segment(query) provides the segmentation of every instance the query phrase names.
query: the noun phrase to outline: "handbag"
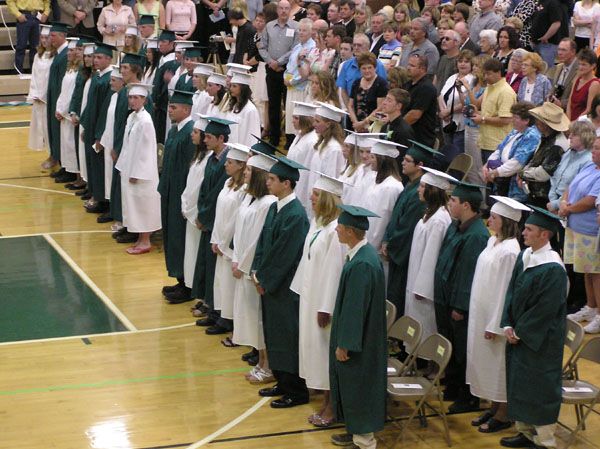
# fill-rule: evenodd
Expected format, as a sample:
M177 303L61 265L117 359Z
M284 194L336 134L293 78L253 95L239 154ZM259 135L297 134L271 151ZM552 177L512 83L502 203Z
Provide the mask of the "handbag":
M445 125L443 128L443 132L447 134L453 134L458 131L458 126L456 122L452 119L449 124ZM453 115L454 103L455 95L456 94L452 93L451 107L450 110ZM453 86L452 89L456 89L456 86Z

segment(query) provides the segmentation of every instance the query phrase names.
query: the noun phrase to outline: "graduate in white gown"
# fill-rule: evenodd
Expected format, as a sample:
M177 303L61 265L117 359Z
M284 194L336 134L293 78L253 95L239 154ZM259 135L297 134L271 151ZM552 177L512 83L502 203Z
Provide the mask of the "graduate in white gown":
M274 378L269 366L263 331L261 299L250 275L251 267L259 237L269 209L273 202L277 201L276 197L269 194L266 184L268 172L277 160L265 154L255 152L260 147L260 143L253 146L254 155L249 158L244 174L244 181L246 185L246 194L238 210L233 241L232 273L235 279L235 287L233 313L234 328L232 339L234 344L249 346L258 352L258 363L246 375L246 379L251 383L258 384L272 382Z
M74 91L77 77L82 61L82 51L81 47L77 47L78 38L67 38L69 42L68 47L67 59L68 63L67 70L61 84L61 92L56 103L56 117L60 122L61 147L60 150L62 167L69 173L79 173L79 168L77 156L75 128L70 116L70 104Z
M442 243L447 229L451 223L451 217L447 208L448 197L447 192L450 186L451 177L442 172L425 167L422 168L426 172L421 178L418 192L420 201L426 204L425 214L415 227L413 235L409 259L406 289L406 298L404 314L420 322L422 326L424 339L437 332L434 307L434 273L439 252ZM414 350L410 346L407 350Z
M106 125L100 141L101 144L104 148L104 179L105 199L110 200L111 187L112 183L113 165L114 129L115 112L118 98L118 93L124 86L124 82L118 66L113 66L113 70L111 74L110 84L112 93L107 111L106 120Z
M293 125L296 131L295 137L288 151L287 157L292 160L306 166L310 165L310 162L316 150L315 147L319 137L314 130L313 122L316 110L318 106L313 104L301 102L295 102L293 112ZM301 169L300 178L296 185L295 192L298 199L307 210L311 209L310 199L311 192L309 186L309 172Z
M85 149L85 145L82 136L84 132L84 128L80 122L80 118L87 107L87 101L93 73L93 57L95 44L91 43L85 43L83 46L83 62L86 72L89 71L89 74L84 84L83 91L81 99L76 99L80 105L79 111L71 110L71 120L75 125L79 125L79 129L77 138L79 139L78 152L78 158L80 171L79 175L84 182L88 181ZM73 106L73 101L70 105Z
M151 250L150 236L152 232L161 229L161 214L160 195L157 190L159 178L157 160L157 147L155 130L151 116L144 107L148 95L152 88L152 85L131 84L128 93L129 106L132 111L128 117L125 130L122 148L116 167L120 171L122 195L123 226L133 233L140 233L137 242L125 251L130 254L134 255L146 253Z
M235 143L227 143L228 150L224 167L226 173L229 177L217 198L215 217L211 238L212 251L217 255L214 283L214 310L220 311L221 320L233 321L233 307L235 288L235 279L232 273L232 260L233 252L231 245L234 235L237 212L245 195L244 180L244 171L249 154L249 148L243 145ZM231 341L228 337L223 343L227 346L231 346Z
M206 91L212 98L211 102L208 106L206 112L206 116L216 117L225 119L227 116L227 106L228 100L227 87L227 76L217 73L213 73L208 77Z
M340 210L337 206L341 203L341 197L343 190L343 183L335 178L321 174L312 189L311 200L313 215L310 228L305 241L302 258L294 276L290 289L299 294L299 375L306 380L306 387L324 392L324 399L319 411L309 417L309 422L318 427L328 427L334 420L334 414L330 400L329 359L330 322L335 306L340 277L344 262L345 248L339 241L336 230Z
M213 66L207 64L197 63L194 69L192 82L196 90L193 97L193 103L191 115L195 118L195 114L206 114L207 110L213 99L206 90L208 77L214 72Z
M243 145L251 146L258 142L255 136L261 136L261 124L260 115L256 107L252 101L252 92L250 88L251 78L250 74L234 72L231 81L229 90L230 96L228 104L228 110L227 119L236 122L231 127L231 134L229 138L229 142L234 143L239 143Z
M382 133L360 133L346 130L349 133L344 141L343 150L343 155L347 164L342 171L339 179L344 182L344 191L342 195L342 200L343 204L360 204L360 199L361 183L364 176L369 170L365 168L370 166L370 159L366 167L363 161L365 158L369 159L370 149L373 143L371 138L381 138L386 135Z
M40 42L32 65L30 85L27 100L32 103L32 107L30 123L28 147L33 150L43 150L48 148L48 128L46 103L49 72L53 57L49 36L51 25L40 25ZM52 165L50 159L44 162L43 168L48 168Z
M487 245L478 258L472 285L468 319L467 356L466 383L470 385L470 391L474 396L492 401L492 407L473 422L479 426L480 432L487 433L494 432L508 428L511 424L507 417L506 369L505 351L507 343L503 329L500 325L503 314L506 294L517 258L521 250L518 238L520 232L519 223L523 211L530 211L528 207L510 198L491 195L497 201L491 208L488 226L495 235L489 238Z

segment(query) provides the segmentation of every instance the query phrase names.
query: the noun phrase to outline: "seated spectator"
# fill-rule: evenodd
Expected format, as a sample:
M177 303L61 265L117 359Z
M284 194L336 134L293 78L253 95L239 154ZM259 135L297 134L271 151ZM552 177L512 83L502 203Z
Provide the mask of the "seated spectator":
M396 39L396 35L398 28L395 22L389 21L383 24L383 38L385 42L380 49L378 58L382 63L386 70L396 66L399 60L402 49L401 43Z
M543 73L545 68L545 63L537 53L530 52L524 56L522 64L522 70L524 77L521 82L517 96L517 101L523 101L530 102L537 106L541 105L550 95L552 88L550 81Z
M113 0L113 2L102 8L97 24L97 27L103 39L103 43L119 47L123 47L125 40L125 33L128 25L132 25L136 24L135 18L132 10L129 6L123 5L122 0Z
M522 63L524 56L528 53L526 50L519 48L514 51L510 59L509 63L509 67L505 78L508 83L513 89L517 94L524 76L522 69Z
M480 32L479 39L479 45L481 54L486 54L490 56L493 56L496 50L497 42L497 33L495 30L491 30L485 29Z
M596 135L600 137L600 94L594 97L589 114L580 116L577 121L584 121L592 123L595 130Z
M196 28L197 22L196 10L194 2L191 0L171 0L166 3L166 28L175 32L178 39L183 40L189 40Z
M506 26L500 29L498 33L498 45L496 50L493 55L494 59L498 59L502 62L503 68L502 75L505 76L509 68L509 63L513 53L519 44L518 35L514 29Z
M361 74L361 78L355 81L352 88L347 108L354 130L358 132L366 132L370 123L369 117L373 111L380 108L382 102L388 91L387 81L377 75L375 68L377 60L373 54L369 52L365 52L357 56L357 61Z
M402 54L399 65L404 67L408 67L408 60L412 55L417 54L425 57L428 67L427 75L428 75L432 78L436 72L440 56L438 51L434 44L428 39L427 23L423 18L418 18L411 21L410 35L411 43L407 45L403 46Z
M437 31L437 25L440 18L440 14L438 8L434 7L425 6L422 10L421 15L421 19L423 19L427 25L427 35L429 40L435 45L439 44L440 37Z
M357 4L355 9L354 20L356 26L355 33L365 33L369 30L372 14L372 10L368 5L364 4Z
M572 122L582 115L586 115L590 111L593 98L600 92L600 79L595 77L595 73L597 62L597 57L590 48L585 48L577 54L578 65L577 78L575 79L567 107L567 115Z

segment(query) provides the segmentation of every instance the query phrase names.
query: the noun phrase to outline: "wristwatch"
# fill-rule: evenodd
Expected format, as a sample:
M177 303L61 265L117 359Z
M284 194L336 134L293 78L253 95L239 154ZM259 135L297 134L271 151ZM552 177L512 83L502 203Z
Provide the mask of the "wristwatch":
M482 123L485 123L485 116L482 116Z

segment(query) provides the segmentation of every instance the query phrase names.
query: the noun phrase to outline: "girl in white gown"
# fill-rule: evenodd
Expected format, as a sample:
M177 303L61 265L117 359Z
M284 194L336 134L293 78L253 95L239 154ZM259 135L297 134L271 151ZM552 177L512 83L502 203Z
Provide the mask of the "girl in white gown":
M346 166L342 171L339 179L344 182L344 191L342 195L342 200L343 204L359 204L361 201L361 184L366 173L370 171L370 149L373 143L373 138L380 138L386 134L378 133L357 133L350 130L344 142L343 154L346 161Z
M40 42L33 63L29 90L27 100L32 102L32 112L30 121L30 125L28 147L34 150L43 150L48 148L48 131L46 101L47 90L49 71L54 56L52 52L49 36L50 32L50 26L45 25L41 25L40 38ZM56 162L49 159L42 164L42 168L49 168Z
M213 73L213 68L211 65L198 63L194 69L192 82L196 90L193 97L193 103L191 116L196 118L195 114L206 114L208 108L213 98L206 92L207 80L209 76Z
M321 175L314 185L310 199L313 210L313 217L309 231L306 237L302 258L289 289L299 294L299 375L306 380L306 386L311 389L322 390L324 394L323 403L318 412L309 417L309 422L318 427L327 427L334 422L334 414L330 400L329 361L330 320L334 310L339 282L344 262L345 251L338 238L336 230L338 216L341 210L337 207L341 202L343 183L335 178Z
M505 297L520 248L518 237L520 233L519 224L523 210L529 210L529 208L510 198L491 195L497 201L491 208L488 226L495 235L489 238L487 246L478 258L472 285L468 320L467 359L466 381L470 386L471 393L475 396L492 401L492 408L473 422L484 433L495 432L510 427L510 422L507 417L506 369L505 355L506 341L503 329L500 324L504 308Z
M250 88L251 79L251 75L246 73L234 72L229 90L230 96L228 104L228 113L225 118L236 123L230 126L231 132L229 138L229 142L234 143L239 143L243 145L250 146L254 145L257 141L254 136L260 137L261 133L261 124L260 115L256 107L252 101L252 92Z
M226 119L227 117L227 107L228 97L226 85L227 85L227 79L225 75L214 73L208 77L206 91L212 98L212 102L207 106L206 115L208 116Z

